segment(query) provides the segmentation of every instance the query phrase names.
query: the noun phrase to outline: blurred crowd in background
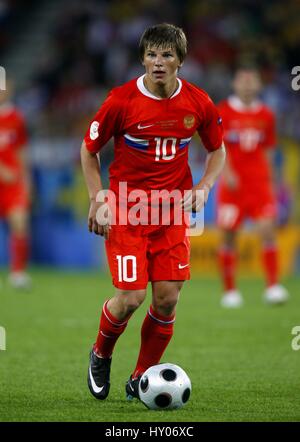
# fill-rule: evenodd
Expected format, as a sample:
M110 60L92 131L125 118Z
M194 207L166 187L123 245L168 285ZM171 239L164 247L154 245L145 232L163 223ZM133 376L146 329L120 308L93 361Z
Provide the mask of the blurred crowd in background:
M265 98L278 114L280 132L300 139L300 129L298 123L300 112L298 102L290 86L290 73L299 53L300 29L299 24L300 6L297 0L261 2L257 0L223 1L169 0L67 0L57 2L58 15L50 31L51 36L46 52L36 63L25 89L20 92L19 101L32 118L31 123L35 129L46 133L53 131L67 136L81 134L89 115L94 112L108 89L140 74L143 70L139 62L137 48L139 39L144 29L149 25L164 21L173 22L185 29L189 44L189 54L180 75L207 90L213 100L218 101L229 93L232 70L237 63L246 61L255 62L261 69L265 85ZM39 2L30 1L2 0L0 4L0 16L1 30L0 37L2 53L9 50L14 41L15 27L10 24L23 20L29 8L40 7Z
M279 183L279 202L282 206L281 223L296 219L300 211L296 197L299 187L300 95L291 88L291 68L300 63L300 3L296 0L272 0L263 2L258 0L88 0L0 0L0 47L1 65L7 68L7 76L15 80L16 92L16 101L25 114L30 134L30 146L32 169L36 185L33 213L36 217L51 216L56 220L60 217L64 219L85 219L88 205L79 165L79 148L89 122L103 100L109 89L141 74L143 69L138 58L138 41L146 26L161 22L170 22L183 27L188 39L188 56L179 75L205 89L216 103L231 93L231 80L235 66L240 63L254 63L260 68L264 84L263 97L275 112L277 117L279 138L278 153L276 160ZM204 156L196 139L191 152L194 174L201 173ZM17 52L22 55L22 69L11 70L13 55ZM112 149L106 149L102 161L105 172L112 156ZM206 213L208 222L214 222L213 199ZM32 52L34 45L45 48L32 59Z

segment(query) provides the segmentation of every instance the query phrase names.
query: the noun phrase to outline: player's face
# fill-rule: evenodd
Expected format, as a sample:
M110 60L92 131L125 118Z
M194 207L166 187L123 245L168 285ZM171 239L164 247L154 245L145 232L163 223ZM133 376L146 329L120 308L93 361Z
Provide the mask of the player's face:
M0 90L0 105L6 102L8 98L8 95L6 90Z
M171 48L164 48L150 47L145 51L143 63L145 67L146 73L148 77L154 84L159 85L166 85L176 79L178 69L181 65L181 64L175 49Z
M245 101L250 102L256 98L261 89L261 83L259 75L256 71L239 70L236 74L233 83L233 87L235 94Z
M6 89L4 90L0 90L0 105L6 103L10 98L12 94L12 85L10 81L8 79L6 82Z

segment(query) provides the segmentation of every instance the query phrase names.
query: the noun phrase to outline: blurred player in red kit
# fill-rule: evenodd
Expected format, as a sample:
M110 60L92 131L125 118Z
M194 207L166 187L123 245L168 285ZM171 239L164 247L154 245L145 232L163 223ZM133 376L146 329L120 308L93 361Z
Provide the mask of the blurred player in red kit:
M236 255L236 236L242 222L248 217L253 220L261 237L262 245L262 261L266 277L266 289L264 293L264 298L266 302L274 304L286 301L288 294L285 288L278 283L278 252L275 239L276 204L273 185L272 160L273 151L276 145L275 119L272 111L259 100L258 96L261 89L261 81L259 73L254 67L241 67L236 70L233 82L234 95L219 104L218 108L222 118L224 130L224 141L227 152L227 157L218 192L217 222L223 233L222 245L219 251L219 262L224 285L224 294L221 300L221 305L228 308L241 306L243 302L242 294L237 290L235 278L237 256Z
M29 254L29 224L30 180L26 157L27 133L23 116L10 100L12 95L12 83L8 80L6 90L0 90L0 218L4 218L8 224L10 235L9 241L10 257L10 267L9 282L14 288L27 289L31 287L31 279L26 271Z
M181 29L169 24L162 24L148 28L141 38L139 48L141 61L146 70L144 75L112 90L94 118L86 134L81 150L82 164L90 198L89 229L105 237L106 250L116 294L103 305L98 336L91 352L88 374L88 384L91 392L97 399L105 399L109 393L111 356L117 339L123 333L132 314L144 302L148 282L152 283L152 302L142 325L140 350L136 366L125 386L127 398L138 397L138 384L143 371L158 363L172 337L175 319L175 309L184 280L190 277L189 266L190 246L185 224L177 225L173 222L168 225L119 225L100 225L95 215L101 203L96 203L96 195L102 187L97 154L110 138L114 137L114 159L110 167L110 190L115 192L118 204L120 196L118 192L120 182L126 182L129 191L142 190L148 195L152 190L190 190L190 194L184 197L185 209L200 210L207 199L210 190L223 168L225 157L225 151L222 141L222 126L218 111L207 94L202 90L177 77L178 71L184 60L187 48L186 37ZM207 166L201 181L193 187L191 173L188 163L188 146L193 134L198 131L208 152ZM198 204L195 193L202 188L203 201Z

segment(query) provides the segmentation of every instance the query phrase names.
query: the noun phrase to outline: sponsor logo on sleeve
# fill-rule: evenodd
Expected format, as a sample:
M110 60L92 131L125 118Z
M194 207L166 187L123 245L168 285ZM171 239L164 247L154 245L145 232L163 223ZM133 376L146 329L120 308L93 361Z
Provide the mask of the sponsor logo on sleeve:
M98 127L99 129L99 122L95 121L93 121L90 127L90 136L91 140L94 140L98 138L99 136Z

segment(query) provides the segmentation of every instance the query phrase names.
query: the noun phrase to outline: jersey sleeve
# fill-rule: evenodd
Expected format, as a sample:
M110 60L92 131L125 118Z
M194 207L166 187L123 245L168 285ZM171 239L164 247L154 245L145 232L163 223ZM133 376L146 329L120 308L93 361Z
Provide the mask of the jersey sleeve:
M101 149L109 140L111 138L122 130L122 108L123 108L121 100L116 97L113 91L111 91L99 109L89 126L84 138L85 143L88 151L92 153L98 153Z
M205 148L210 152L214 151L221 147L223 139L223 132L222 119L216 107L210 98L206 103L204 120L200 127L198 128L198 132Z
M265 148L272 148L276 147L277 142L276 129L276 123L275 116L273 112L269 112L268 117L268 123L266 127L264 144Z

